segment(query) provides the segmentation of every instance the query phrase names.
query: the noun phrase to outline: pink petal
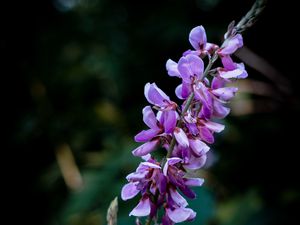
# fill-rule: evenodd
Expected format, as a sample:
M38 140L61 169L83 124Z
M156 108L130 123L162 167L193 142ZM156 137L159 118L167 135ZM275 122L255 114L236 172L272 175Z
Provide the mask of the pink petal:
M162 168L158 165L150 162L144 162L140 163L142 165L147 166L145 167L156 169L158 169Z
M202 186L204 182L204 179L202 178L186 178L185 184L189 186Z
M198 79L202 79L203 72L204 66L202 59L195 55L191 54L181 57L178 63L178 69L180 73L183 80L188 83L191 83L191 77L197 77Z
M121 192L121 197L124 201L132 198L136 196L136 195L141 191L137 190L136 183L129 183L125 185L124 185Z
M136 156L142 156L146 155L154 150L157 146L159 142L159 140L157 139L149 142L147 142L145 143L134 150L132 152L133 155Z
M205 154L200 157L195 157L191 155L187 164L184 165L184 168L192 170L196 170L201 168L205 165L207 158L207 157Z
M216 99L214 102L214 110L213 115L217 118L221 119L227 116L230 112L230 108L228 108L224 106L223 105L223 104L219 102Z
M225 79L240 78L245 78L248 76L244 74L247 74L245 70L238 68L230 71L219 71L220 78L221 77Z
M177 120L176 116L176 112L173 110L169 110L171 111L164 111L162 114L163 120L163 124L165 133L172 133L176 126Z
M148 130L144 130L137 134L134 138L135 141L138 142L145 142L149 141L156 136L157 136L157 134L161 131L159 130L150 129Z
M238 34L231 38L226 40L224 45L225 45L219 52L220 55L229 55L234 53L237 49L242 47L243 45L243 39L241 35L239 34Z
M191 148L196 155L197 156L201 156L205 154L209 151L210 148L203 142L197 139L193 140L195 139L189 139L189 143Z
M226 83L226 81L222 78L218 76L216 77L214 77L212 81L211 87L212 89L216 89L224 87Z
M168 208L167 207L166 212L169 218L175 223L179 223L185 221L191 216L193 216L193 210L192 210L188 208L184 208L180 207L181 208L176 208L173 210L172 210Z
M204 125L209 129L212 131L219 133L220 132L224 130L225 126L223 124L215 123L217 122L207 121L203 121Z
M212 93L220 99L224 101L228 101L234 97L236 92L238 91L238 88L236 87L222 87L224 88L220 88L218 89L212 90Z
M150 214L151 209L150 202L149 198L144 198L146 199L142 199L136 207L130 212L129 216L133 215L134 216L140 217L142 216L146 216Z
M163 171L163 173L166 177L167 175L169 165L173 165L179 162L182 162L182 159L177 157L173 157L171 158L167 158L167 161L164 166Z
M205 127L199 127L199 131L201 139L206 142L210 144L212 144L214 141L214 137L209 129Z
M221 56L221 60L223 65L225 69L230 70L234 70L236 68L235 65L235 64L229 55L223 55L225 56Z
M159 88L157 87L155 83L149 84L151 83L147 83L145 86L144 92L145 96L149 103L150 103L157 106L162 107L166 107L170 101L169 97Z
M174 61L170 59L168 61L167 59L166 67L169 76L174 76L181 77L179 72L177 68L177 63Z
M192 46L197 50L204 49L204 48L206 45L207 39L205 30L203 26L198 26L194 28L193 28L190 33L189 36L189 40Z
M178 143L179 144L184 147L188 147L189 146L189 142L187 137L184 131L180 128L176 127L174 131L174 135Z
M145 108L144 106L143 113L143 120L146 125L150 128L154 129L158 129L156 116L155 115L151 107L150 106L146 106Z
M170 193L170 194L175 203L180 207L186 207L188 204L184 197L181 196L175 189L171 188L169 189Z

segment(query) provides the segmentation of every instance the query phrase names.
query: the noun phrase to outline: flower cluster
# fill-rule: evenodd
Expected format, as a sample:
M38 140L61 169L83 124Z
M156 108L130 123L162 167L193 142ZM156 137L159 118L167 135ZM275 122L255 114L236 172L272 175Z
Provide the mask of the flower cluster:
M135 172L127 176L128 183L123 187L121 196L124 201L130 199L141 193L141 198L138 204L129 214L138 217L149 216L148 225L153 218L157 221L158 210L162 209L164 213L161 219L161 225L171 225L185 221L193 220L197 213L188 207L188 203L182 195L192 199L196 197L195 193L189 188L193 186L201 186L205 180L201 178L186 176L188 171L201 169L205 164L210 147L208 145L214 143L214 132L220 132L224 129L224 125L217 123L215 119L222 119L228 115L230 110L226 104L233 98L238 88L226 85L238 79L247 78L247 73L242 63L235 63L230 56L239 48L243 47L243 40L241 35L229 30L224 37L224 41L221 47L208 42L203 26L197 26L190 31L189 40L194 49L185 51L178 62L169 59L165 65L169 76L180 78L181 83L175 90L176 95L182 102L181 106L172 101L155 83L146 83L144 91L145 97L152 106L146 106L143 110L143 121L149 128L138 133L135 137L135 141L144 143L132 152L134 156L142 157L144 161L138 167ZM150 153L158 149L166 149L166 157L158 162ZM212 68L213 64L220 57L223 67ZM205 57L209 61L205 69L203 60Z

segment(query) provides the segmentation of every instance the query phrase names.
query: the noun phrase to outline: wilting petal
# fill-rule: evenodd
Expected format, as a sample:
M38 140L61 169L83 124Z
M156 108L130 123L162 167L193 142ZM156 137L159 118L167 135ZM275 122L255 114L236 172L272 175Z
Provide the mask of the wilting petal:
M145 86L144 92L145 96L148 101L148 102L152 104L160 107L164 107L167 106L170 100L168 96L159 88L157 86L155 83L149 84L151 83L147 83Z
M189 186L202 186L203 182L204 184L204 179L202 178L186 178L185 184Z
M214 141L214 137L211 132L207 127L199 127L199 131L201 139L206 142L210 144L212 144Z
M202 59L195 55L191 54L189 54L189 55L181 57L178 63L178 69L180 73L183 80L188 83L191 83L191 77L195 77L195 75L198 79L202 79L203 72L204 66Z
M232 54L239 48L243 46L243 40L242 35L238 34L233 37L229 39L226 40L225 45L219 52L220 55L228 55Z
M194 28L193 28L190 33L189 36L189 40L192 46L197 50L204 49L204 48L206 45L207 39L205 30L203 26L198 26Z
M150 106L146 106L145 108L144 106L143 113L143 120L146 125L150 128L154 129L158 129L157 122L157 120L153 111L151 107Z
M228 101L235 96L235 94L238 90L238 88L236 87L223 87L225 88L221 88L213 90L212 89L212 93L218 97L219 97L219 99L226 101Z
M205 154L209 151L210 148L203 142L197 139L193 140L195 139L189 139L189 143L191 148L196 156L200 157L201 156Z
M142 156L146 155L154 150L157 146L159 142L159 140L157 139L149 142L147 142L145 143L134 150L132 152L133 155L136 156Z
M135 141L138 142L145 142L149 141L156 136L157 136L157 135L160 131L161 130L150 129L148 130L144 130L137 134L134 138Z
M174 202L180 207L186 207L188 204L184 197L181 196L175 189L171 188L170 189L170 194Z
M180 145L184 147L188 147L189 146L189 142L187 137L184 131L180 128L176 127L174 131L174 135L177 141Z
M225 126L223 124L215 123L217 122L207 121L203 121L202 124L203 122L205 126L210 130L218 133L224 130Z
M150 213L151 209L150 202L149 198L146 198L142 199L136 207L130 212L129 216L131 216L131 215L139 217L144 216L148 216Z
M216 100L214 102L214 110L213 115L217 118L221 119L227 116L230 112L230 108L228 108L222 105L222 103L221 103Z
M166 212L169 218L175 223L179 223L185 221L193 214L193 210L187 208L179 207L181 208L176 208L173 210L172 210L168 208L167 207Z
M129 183L125 185L124 185L121 192L121 197L123 200L127 200L132 198L136 196L140 191L137 188L135 183Z
M168 61L167 59L166 67L169 76L174 76L181 77L179 72L177 68L177 63L174 61L170 59Z
M167 133L172 133L174 129L176 126L177 120L176 116L176 112L173 110L168 110L170 111L166 111L162 112L161 117L160 119L163 124L164 128L164 132Z

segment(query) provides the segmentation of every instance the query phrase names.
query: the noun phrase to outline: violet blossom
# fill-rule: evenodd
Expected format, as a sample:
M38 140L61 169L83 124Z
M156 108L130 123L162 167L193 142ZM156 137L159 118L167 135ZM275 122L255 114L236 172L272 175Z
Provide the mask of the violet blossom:
M139 202L129 215L140 217L148 216L147 225L153 220L162 225L170 225L195 219L197 213L189 208L185 197L193 199L197 196L190 186L202 186L204 178L194 177L187 177L187 172L201 169L205 165L207 158L207 153L210 149L209 145L214 143L214 133L218 133L224 130L225 126L215 121L217 119L222 119L228 115L230 110L227 104L235 95L238 90L237 87L227 86L227 84L247 77L247 73L243 64L234 62L231 56L237 49L243 47L243 40L241 35L228 31L223 44L219 47L215 44L209 43L203 26L197 26L190 31L189 40L194 49L186 51L180 59L176 62L170 59L166 63L167 72L169 76L179 78L181 82L175 90L176 96L184 102L180 105L170 100L169 96L154 83L146 83L144 93L147 100L152 106L147 106L142 109L143 119L148 128L138 133L135 137L135 141L144 143L132 151L133 155L141 157L146 161L141 163L135 171L127 176L128 183L122 189L121 196L124 201L141 194ZM159 148L166 152L166 156L160 160L155 159L151 153ZM211 68L218 56L221 60L223 67ZM210 64L205 66L203 60L206 56ZM158 210L163 210L163 216L158 218ZM142 224L139 219L136 224Z

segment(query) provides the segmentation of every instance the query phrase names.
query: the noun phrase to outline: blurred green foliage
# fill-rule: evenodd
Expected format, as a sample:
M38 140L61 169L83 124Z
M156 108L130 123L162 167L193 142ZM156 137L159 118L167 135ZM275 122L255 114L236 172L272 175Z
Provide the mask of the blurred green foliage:
M202 23L207 30L209 41L219 43L228 23L234 19L237 20L251 7L252 1L206 0L183 1L177 0L133 2L129 1L89 0L54 0L20 5L19 16L23 18L18 23L18 29L8 37L5 43L11 44L7 56L16 66L9 66L12 74L18 74L11 77L15 93L11 94L11 103L18 106L11 115L10 129L12 133L9 139L13 154L17 156L16 162L22 169L25 176L17 177L20 189L14 192L19 198L19 204L30 224L61 225L105 225L106 211L111 200L119 194L127 174L135 170L140 160L132 156L131 152L137 145L133 140L133 136L144 127L140 111L146 103L143 94L143 87L146 82L155 82L174 99L174 89L179 81L166 75L165 63L168 58L178 59L182 52L190 48L187 37L190 29ZM231 117L226 121L227 129L223 134L217 136L217 142L213 147L212 161L213 167L205 169L206 185L202 188L196 189L198 199L190 202L190 206L198 212L197 220L189 224L231 225L294 224L294 210L299 202L298 182L286 178L286 174L296 172L292 147L284 142L291 137L289 124L283 119L296 112L290 102L279 102L279 107L275 110L256 115L248 115L237 118ZM272 10L278 11L280 7L274 3L260 24L245 36L245 43L281 69L285 65L279 64L272 51L271 35L277 33ZM127 215L137 202L137 198L127 202L119 201L119 224L133 224L135 220ZM60 160L72 170L78 169L82 182L70 179L76 186L68 186ZM58 149L63 143L70 147L72 158L61 158ZM255 70L249 69L250 78L265 80ZM23 16L32 13L33 19ZM290 163L284 162L289 155ZM27 208L27 202L31 202L31 207ZM267 33L265 29L267 25L270 29ZM15 51L20 52L16 59Z

